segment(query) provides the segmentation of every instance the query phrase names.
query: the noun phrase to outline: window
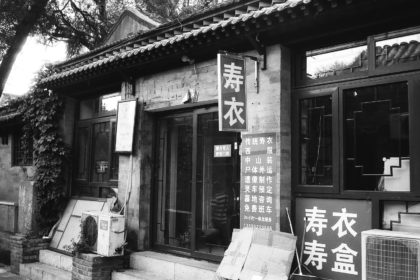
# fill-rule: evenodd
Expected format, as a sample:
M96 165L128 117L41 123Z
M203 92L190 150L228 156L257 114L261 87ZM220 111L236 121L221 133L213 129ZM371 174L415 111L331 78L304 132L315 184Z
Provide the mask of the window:
M22 140L22 133L21 131L19 132L15 132L13 135L12 156L12 165L15 166L29 166L33 164L33 144L31 140L30 142L32 143L28 143L28 149L29 150L25 151L24 146L24 144Z
M380 39L375 42L375 63L376 67L388 67L393 65L406 63L420 60L420 33L414 33L416 34L405 35L388 38L384 39Z
M297 113L295 119L298 125L295 134L298 139L297 174L295 180L300 191L319 192L358 191L407 192L411 191L410 176L411 167L410 140L410 132L409 87L410 81L398 81L386 84L376 84L360 87L346 87L313 91L298 92L295 106Z
M322 48L313 48L303 49L297 56L297 77L296 82L300 85L318 84L333 81L355 79L361 77L368 77L386 74L392 71L412 70L420 68L420 27L407 29L389 32L384 34L374 35L363 38L359 41L350 42Z
M306 69L306 77L313 80L323 78L337 76L365 71L368 69L367 44L364 42L360 43L357 43L352 46L346 45L342 45L330 48L308 51L306 53L305 65L304 69Z
M397 191L410 191L409 177L410 169L409 134L408 89L407 82L348 89L343 91L344 107L344 124L344 185L345 189L354 190Z
M332 108L331 95L301 99L299 104L300 110L300 170L299 183L303 185L332 185Z
M116 122L116 112L118 103L121 99L120 95L118 93L105 95L95 98L80 101L79 114L79 119L76 130L75 170L74 175L77 186L73 191L73 195L78 195L100 197L106 197L113 187L117 187L118 173L118 156L115 152Z

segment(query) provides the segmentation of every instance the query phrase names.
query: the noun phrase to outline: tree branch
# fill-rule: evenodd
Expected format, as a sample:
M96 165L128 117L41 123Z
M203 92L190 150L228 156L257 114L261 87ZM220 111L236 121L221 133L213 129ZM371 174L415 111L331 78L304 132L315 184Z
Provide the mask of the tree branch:
M31 8L25 15L16 27L15 35L10 45L2 59L0 66L0 97L3 92L5 85L17 56L30 32L32 31L35 25L41 16L45 11L48 0L37 0L32 2Z
M71 0L69 0L73 9L74 10L82 16L86 24L93 30L97 32L98 30L98 29L93 23L92 25L92 21L95 21L94 18L88 19L89 14L88 14L82 10Z

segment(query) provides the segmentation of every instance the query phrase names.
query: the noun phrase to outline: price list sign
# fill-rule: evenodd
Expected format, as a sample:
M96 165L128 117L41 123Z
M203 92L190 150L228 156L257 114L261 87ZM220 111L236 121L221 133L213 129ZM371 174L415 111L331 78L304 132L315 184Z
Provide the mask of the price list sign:
M246 227L269 229L274 229L275 225L275 195L276 173L276 133L262 133L260 134L247 134L243 136L242 143L242 153L241 160L242 164L241 179L241 228Z

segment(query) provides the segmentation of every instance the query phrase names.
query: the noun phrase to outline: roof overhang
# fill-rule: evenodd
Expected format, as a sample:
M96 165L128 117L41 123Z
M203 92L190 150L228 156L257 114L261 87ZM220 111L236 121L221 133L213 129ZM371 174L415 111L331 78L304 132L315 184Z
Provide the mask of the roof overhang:
M120 73L124 76L124 71L135 68L140 72L144 69L150 70L150 65L159 63L161 70L177 56L187 53L196 52L214 52L225 49L231 50L234 44L240 45L247 37L265 33L264 41L268 44L278 42L288 45L298 45L307 40L321 40L327 36L331 38L343 36L357 36L364 35L356 30L389 30L390 26L395 27L399 24L412 24L409 20L420 21L417 12L420 2L416 0L401 0L398 4L391 0L384 0L380 2L373 0L296 0L270 4L266 1L247 1L246 10L241 10L237 4L230 10L226 6L224 12L212 15L213 22L197 19L175 30L172 25L161 27L139 37L120 44L97 50L61 64L57 68L58 72L42 80L43 85L53 88L60 88L84 81L99 79L103 77L111 77L116 73ZM249 8L252 3L260 5L265 2L266 6L258 6L253 10Z

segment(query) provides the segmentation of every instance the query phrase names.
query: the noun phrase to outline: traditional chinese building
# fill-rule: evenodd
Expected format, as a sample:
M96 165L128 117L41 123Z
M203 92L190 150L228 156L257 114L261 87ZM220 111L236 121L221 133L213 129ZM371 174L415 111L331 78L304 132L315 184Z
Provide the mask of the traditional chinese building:
M21 115L17 108L18 103L15 101L18 96L4 92L0 98L0 136L1 140L0 145L0 263L10 263L10 237L16 233L25 231L25 215L29 216L28 208L22 206L20 215L18 212L18 204L24 204L24 200L28 194L27 190L29 187L34 170L33 170L31 153L25 154L23 150L21 141L22 133L22 124ZM21 223L17 223L19 215Z
M420 156L419 108L420 72L420 2L413 0L293 0L285 1L248 0L224 4L181 20L157 26L153 20L127 13L127 20L120 20L109 40L101 47L57 65L54 74L43 80L43 84L67 99L66 122L67 139L73 148L73 178L67 184L71 197L69 215L63 217L64 226L58 228L50 246L59 251L69 244L71 235L68 230L79 223L82 210L101 210L105 199L115 195L122 205L126 201L128 247L135 252L131 256L131 270L113 273L112 279L134 279L140 272L175 279L211 278L229 243L234 228L248 226L289 231L285 208L291 209L297 235L304 235L302 263L315 275L329 279L362 279L361 232L370 229L391 229L392 223L399 221L399 213L419 212ZM126 121L117 120L117 108L134 100L136 115L125 112ZM119 147L128 144L129 149L120 153ZM130 22L130 32L124 32L126 22ZM119 135L119 131L126 131L128 136Z

